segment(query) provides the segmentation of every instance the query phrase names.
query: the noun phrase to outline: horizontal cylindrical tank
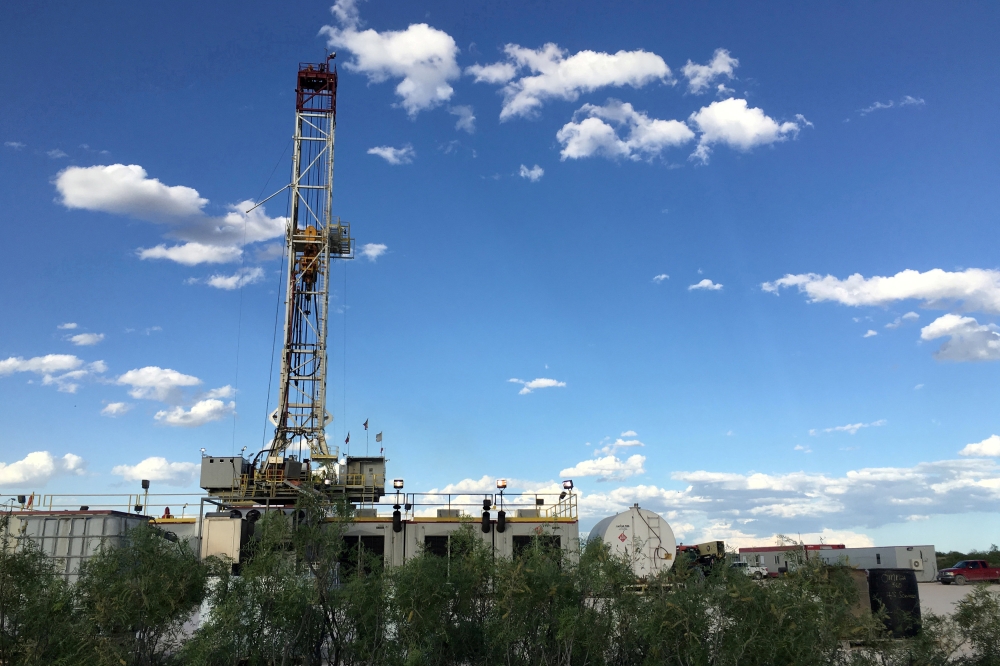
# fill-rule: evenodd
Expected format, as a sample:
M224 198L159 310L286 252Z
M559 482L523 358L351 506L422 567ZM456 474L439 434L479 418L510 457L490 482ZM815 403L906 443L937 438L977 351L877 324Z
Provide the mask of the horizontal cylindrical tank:
M628 510L600 521L590 533L589 539L602 539L613 555L621 556L631 563L633 571L638 579L646 579L668 570L673 566L676 555L676 544L675 537L668 523L656 513L635 505Z

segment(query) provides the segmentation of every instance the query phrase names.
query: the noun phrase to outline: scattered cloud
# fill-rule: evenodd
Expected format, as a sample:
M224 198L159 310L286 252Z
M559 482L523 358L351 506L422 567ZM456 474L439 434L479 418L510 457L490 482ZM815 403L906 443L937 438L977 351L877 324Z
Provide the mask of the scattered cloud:
M59 475L68 474L81 475L85 473L86 462L79 456L69 453L57 458L47 451L35 451L27 454L23 459L10 463L0 462L0 485L8 487L22 487L43 485L53 477Z
M519 169L519 176L528 179L532 182L538 182L544 174L544 169L537 164L529 169L526 165L522 164Z
M914 390L919 390L923 388L924 386L924 384L920 383L921 384L917 384L914 386Z
M80 346L92 346L97 344L103 340L106 334L101 333L81 333L69 337L68 339L75 345Z
M730 80L734 78L734 70L739 64L738 59L732 57L728 51L720 48L714 52L712 60L706 65L697 64L689 60L681 71L684 77L688 79L688 91L693 94L700 94L709 88L715 80L722 76ZM720 82L718 91L728 90Z
M361 255L370 261L373 262L386 253L388 249L387 245L379 243L368 243L361 246Z
M906 95L897 102L891 100L885 103L877 101L868 107L858 110L859 115L865 116L875 111L890 109L895 107L918 106L922 106L926 103L924 99Z
M416 155L415 151L409 143L400 148L396 148L388 146L379 146L368 149L367 154L379 156L386 160L390 165L411 164Z
M121 402L110 402L99 412L103 415L111 417L116 417L125 414L134 406L129 403Z
M555 387L565 387L567 383L558 380L546 378L538 378L529 381L525 381L520 379L512 378L507 382L521 384L522 388L519 392L520 395L528 394L537 389Z
M235 402L226 403L221 400L210 398L195 403L191 408L186 410L179 405L168 410L159 411L153 416L157 421L170 426L197 427L224 418L235 411Z
M121 476L127 481L139 481L144 479L174 486L183 486L194 485L199 468L199 464L188 462L168 462L164 457L149 457L134 465L117 465L112 470L113 474Z
M856 434L861 429L872 427L880 427L888 424L884 418L870 423L858 423L826 428L819 431L812 429L808 433L815 437L819 432L828 433L846 432L852 435Z
M225 386L210 390L202 397L212 399L229 398L234 397L236 393L236 389L230 385L225 385Z
M177 403L181 401L181 388L197 386L203 383L197 377L186 375L171 369L166 369L155 366L149 366L141 368L130 370L117 378L116 382L121 385L130 386L129 395L137 399L151 399L169 403Z
M471 134L475 132L475 118L473 107L469 105L457 105L448 107L449 113L458 117L455 127L458 130L464 131Z
M72 330L77 328L78 324L70 322L64 323L57 326L58 329L63 330Z
M205 263L229 263L239 260L242 255L242 249L237 246L216 246L193 242L189 242L184 244L167 247L164 243L150 248L141 248L136 252L140 259L165 259L189 266Z
M660 274L653 277L652 279L654 283L660 283L664 281L665 280L669 279L670 275L663 273L665 274Z
M797 451L801 451L804 453L812 453L811 449L805 446L801 445L794 445L793 450Z
M872 546L872 539L859 530L910 521L916 516L963 513L973 506L982 511L1000 511L1000 461L986 458L924 462L908 467L858 468L839 475L800 472L773 474L750 472L744 474L701 470L674 472L670 480L680 488L645 484L628 485L600 483L600 491L590 492L586 478L609 478L645 466L630 460L592 461L562 470L559 475L583 479L575 485L580 514L585 522L620 512L637 503L662 515L685 543L720 538L737 545L770 545L777 534L798 534L804 540ZM508 478L508 491L560 492L556 481L526 481ZM494 478L486 476L449 485L447 492L491 492ZM479 499L470 495L469 504Z
M576 111L572 121L566 124L557 132L556 137L562 146L560 154L562 160L600 156L612 159L624 158L633 160L650 159L660 154L663 150L690 142L695 136L694 132L681 121L653 119L643 112L635 111L631 104L610 98L604 106L586 104ZM619 137L619 131L623 131L623 137Z
M621 433L619 437L633 437L637 436L637 432L633 430L628 430Z
M980 324L975 318L953 314L945 314L921 329L921 339L927 341L945 337L949 338L934 355L938 360L963 362L976 361L989 361L1000 360L1000 327L994 324Z
M549 43L536 50L509 43L505 48L506 60L486 66L475 64L464 71L474 77L476 82L503 84L504 100L500 116L501 121L517 117L530 117L536 115L545 102L552 99L575 101L581 93L591 92L606 86L639 88L653 82L673 83L670 69L659 55L644 51L619 51L613 54L586 50L570 55L553 43ZM518 78L518 74L527 72Z
M209 286L226 290L234 290L250 284L256 283L262 280L264 276L264 270L259 267L253 267L251 268L241 268L231 275L214 274L207 278L206 282Z
M700 132L699 142L691 158L702 163L707 163L712 147L717 144L722 144L738 150L746 152L758 146L772 144L796 137L801 128L813 125L801 115L796 115L796 121L779 122L768 116L759 108L749 107L746 99L732 98L720 101L716 101L694 113L688 118L688 123Z
M248 200L227 206L228 212L221 216L209 216L203 209L210 203L194 189L184 186L169 186L149 176L140 165L113 164L87 167L68 167L57 174L54 183L65 208L122 215L166 226L167 236L182 242L169 247L165 244L136 251L141 259L165 259L188 265L237 261L242 256L244 244L251 244L276 238L283 234L287 219L267 217L263 205L245 214L255 203Z
M409 25L405 30L378 32L371 29L363 30L355 0L338 0L331 9L338 25L323 26L320 33L326 36L329 47L350 51L354 58L345 64L345 69L366 75L371 82L380 83L390 79L400 79L395 91L402 106L412 118L421 111L436 107L450 100L454 91L448 81L458 78L462 73L455 59L459 50L453 38L447 33L423 23Z
M96 361L88 364L74 355L58 354L51 354L27 359L20 357L13 357L0 361L0 377L16 373L28 372L40 375L42 385L55 385L60 392L75 393L79 387L79 382L106 371L107 367L103 361Z
M896 317L894 321L885 325L885 328L890 329L899 328L903 323L918 320L920 315L912 311L906 313L900 317Z
M971 443L967 445L959 452L961 456L984 457L1000 457L1000 436L994 434L978 443Z
M877 331L876 331L872 329L868 329L864 335L861 337L866 338L873 337L878 335Z
M582 461L573 466L560 471L560 477L597 477L597 481L621 480L636 475L645 473L644 466L646 457L635 453L624 461L613 455Z
M52 159L60 159L68 157L68 154L60 149L53 149L46 152L47 156Z
M696 290L721 290L724 286L721 284L715 283L711 280L706 278L695 284L689 285L688 289L689 291Z
M26 144L21 142L15 141L5 141L4 144L5 147L10 148L14 150L21 150L26 147Z
M813 273L787 275L775 281L761 284L764 291L777 294L783 288L795 287L812 302L831 301L850 306L884 306L897 301L910 300L922 301L927 308L948 309L953 306L966 310L976 310L1000 315L1000 271L996 270L971 268L955 272L933 269L922 273L915 270L904 270L893 276L876 276L866 278L860 274L854 274L842 280L830 275L823 276Z

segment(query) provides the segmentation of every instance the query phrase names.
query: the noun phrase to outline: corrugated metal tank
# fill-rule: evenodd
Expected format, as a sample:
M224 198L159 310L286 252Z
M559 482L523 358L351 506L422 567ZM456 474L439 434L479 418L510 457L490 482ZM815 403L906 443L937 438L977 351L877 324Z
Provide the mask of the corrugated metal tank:
M673 566L676 556L676 544L675 537L669 524L654 512L635 505L626 511L603 519L592 529L588 539L602 539L613 555L624 557L630 562L637 579L646 579L668 570Z
M82 562L98 552L104 541L115 547L124 531L150 521L148 516L112 511L23 511L10 514L17 522L10 525L11 536L17 541L28 539L35 543L42 551L53 559L61 573L72 583L76 580Z

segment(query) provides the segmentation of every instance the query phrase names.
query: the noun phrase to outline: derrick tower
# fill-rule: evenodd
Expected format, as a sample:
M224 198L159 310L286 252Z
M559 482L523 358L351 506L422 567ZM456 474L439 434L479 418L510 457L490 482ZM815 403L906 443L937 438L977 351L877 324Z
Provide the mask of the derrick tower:
M328 63L299 65L296 93L296 115L290 189L291 204L286 243L288 256L284 332L278 407L270 416L275 428L273 440L265 462L265 469L282 462L287 449L303 447L310 451L312 460L324 464L337 459L326 443L325 427L333 419L326 410L327 350L328 309L331 260L353 258L353 242L348 224L332 216L332 197L337 90L337 71Z
M354 258L354 244L349 224L332 215L333 177L338 75L330 54L324 63L300 63L297 76L295 125L290 192L290 218L286 228L287 276L278 406L268 417L274 426L273 440L250 461L240 456L203 456L201 486L229 506L292 504L303 490L319 492L328 498L346 497L349 501L364 504L378 501L384 494L385 461L383 457L339 457L339 449L328 445L324 428L334 420L326 409L328 309L332 261Z

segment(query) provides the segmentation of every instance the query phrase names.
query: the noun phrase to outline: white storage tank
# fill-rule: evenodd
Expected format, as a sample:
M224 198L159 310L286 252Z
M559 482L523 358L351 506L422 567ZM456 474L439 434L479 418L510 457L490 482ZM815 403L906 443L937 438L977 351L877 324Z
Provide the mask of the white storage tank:
M599 538L603 540L613 555L625 557L630 563L637 578L646 579L668 570L673 566L676 555L676 544L675 537L668 523L655 512L640 508L637 504L626 511L603 519L591 530L588 540Z

